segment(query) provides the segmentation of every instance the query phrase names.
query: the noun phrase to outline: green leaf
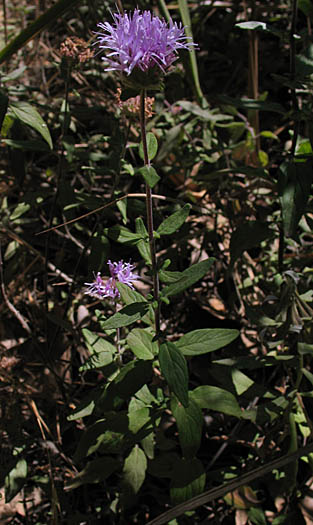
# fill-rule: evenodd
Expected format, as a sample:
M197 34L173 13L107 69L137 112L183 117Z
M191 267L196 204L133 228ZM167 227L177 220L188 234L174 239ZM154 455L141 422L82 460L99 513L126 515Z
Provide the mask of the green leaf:
M99 335L92 332L87 329L83 329L82 332L84 338L86 342L87 347L91 355L87 361L80 367L80 371L94 369L107 366L109 364L113 361L113 357L116 351L114 346Z
M169 271L160 269L159 273L159 277L160 281L166 283L170 283L168 284L174 283L178 281L182 278L182 272L174 271Z
M196 402L191 399L190 400L187 408L179 403L174 396L171 401L171 410L176 420L178 431L178 435L182 453L185 458L191 458L195 456L200 446L202 433L203 419L202 412Z
M141 440L141 445L148 459L150 460L154 459L155 451L155 439L154 434L152 431L151 433Z
M157 140L155 136L152 132L148 132L146 135L147 147L148 153L148 157L150 161L156 156L158 148L158 144ZM139 154L141 158L141 159L145 160L144 157L143 145L142 140L139 146Z
M132 232L127 228L116 224L108 229L108 236L113 240L122 244L124 244L135 245L141 238L141 236Z
M127 343L134 354L139 358L145 360L152 360L158 352L158 346L157 342L153 342L153 335L145 329L135 328L128 334L127 339Z
M148 239L148 232L144 223L141 217L137 217L135 222L136 226L136 233L142 237L144 239Z
M26 151L49 151L49 148L45 142L38 140L20 140L6 139L2 139L2 141L10 147L16 149L20 149Z
M69 422L75 420L91 415L93 412L95 407L98 400L103 393L103 386L98 386L91 390L81 401L75 409L71 412L67 418Z
M295 61L296 75L298 79L302 79L308 76L310 76L313 72L313 62L312 58L309 57L304 55L298 55L295 57Z
M313 344L298 342L297 345L297 349L299 354L302 355L308 354L313 355Z
M202 493L204 489L206 477L204 467L199 459L194 458L192 459L179 459L174 465L170 490L171 500L174 505L184 502Z
M5 502L8 503L18 494L23 487L26 481L27 475L27 463L25 459L18 459L17 463L11 471L6 475L5 480Z
M223 114L219 112L217 114L216 110L203 109L196 104L188 101L178 101L177 104L187 111L206 121L215 123L221 121L228 121L234 118L230 115Z
M125 304L130 305L136 302L139 303L148 301L145 298L145 297L125 284L121 283L117 283L117 287L121 295L121 299ZM147 302L148 306L148 313L142 317L142 321L151 326L154 322L154 312L152 306Z
M237 395L239 395L239 396L245 392L255 384L248 376L243 373L238 369L232 367L231 371L232 381L236 390Z
M157 230L157 234L162 235L170 235L177 231L185 222L189 214L191 207L190 203L185 205L185 206L168 217L160 224Z
M198 404L200 408L204 408L220 412L238 417L242 417L242 412L238 403L234 395L226 390L214 386L202 385L190 392L190 397Z
M94 483L98 483L103 481L109 477L113 472L119 468L119 461L110 457L101 457L87 463L86 467L73 479L65 486L65 490L72 490L84 484Z
M162 291L162 295L167 297L175 295L183 291L205 276L215 260L214 258L210 258L193 265L181 273L181 278L177 281L165 287Z
M81 437L74 455L74 461L79 462L97 451L102 444L107 444L108 439L108 435L105 433L108 429L108 422L104 419L97 421L93 424L87 427L87 428ZM119 433L116 432L117 436L112 437L110 432L109 437L111 440L111 447L114 440L119 439L120 442L124 436ZM112 452L112 448L108 451ZM115 447L113 450L115 451Z
M123 399L128 399L137 392L151 379L152 371L152 366L151 361L141 360L136 359L130 362L123 366L122 370L120 372L114 379L111 384L118 395Z
M138 303L147 302L148 305L148 303L145 297L141 294L135 290L132 289L127 285L123 283L117 283L117 286L121 295L122 300L125 304L130 305L134 303Z
M107 454L111 454L121 453L125 450L134 445L138 437L129 429L129 419L128 414L124 411L119 410L118 412L108 412L106 419L102 419L87 427L87 429L82 435L74 455L75 462L79 462L83 460L101 449ZM152 424L150 428L146 430L145 434L152 432Z
M142 318L146 314L149 309L149 304L146 302L137 303L128 305L105 321L102 322L102 328L105 330L114 329L122 327L127 326Z
M129 404L128 411L129 430L135 435L143 426L147 426L147 424L151 421L149 408L142 405L142 403L135 398L133 398ZM137 402L140 408L136 407ZM132 403L134 399L135 403ZM151 428L152 430L152 425Z
M95 400L89 398L85 400L67 417L68 421L72 421L88 416L92 414L95 406Z
M147 460L145 454L141 448L137 445L135 445L129 455L125 460L123 471L123 489L129 494L137 494L144 481L146 473L147 465Z
M189 402L188 393L188 372L186 360L180 350L171 342L167 342L160 345L159 358L161 371L167 382L170 388L184 406L187 407Z
M160 177L157 173L156 171L151 165L149 166L145 165L147 166L140 167L139 172L143 177L145 181L149 186L151 188L153 188L157 183L160 179Z
M239 336L239 331L235 329L199 329L190 332L182 336L179 340L175 342L176 347L178 347L184 355L193 356L215 351L226 346Z
M249 519L250 522L255 525L267 525L267 519L262 509L258 507L250 507L247 512ZM286 516L283 517L286 518ZM272 524L274 523L273 521Z
M285 235L296 240L297 227L302 216L306 210L307 202L311 192L311 187L313 180L313 176L312 161L309 159L304 162L288 162L281 166L279 180L279 190L281 197L284 231Z
M24 123L36 130L43 138L48 144L51 150L53 147L51 136L47 125L44 121L41 116L35 108L31 104L21 101L9 103L9 110L14 117Z
M30 203L20 202L13 211L11 215L10 216L10 220L13 221L19 218L23 215L28 212L31 207Z
M148 241L142 239L137 242L136 246L142 258L146 263L147 264L151 266L152 264L152 262L150 250L150 246Z
M149 238L147 230L143 221L141 217L137 217L136 220L136 234L141 235L141 239L138 241L136 245L139 252L142 257L147 264L151 265L152 263L151 257L150 250Z
M230 242L231 265L233 266L236 260L241 256L244 251L260 245L262 241L272 238L274 234L274 231L270 229L266 223L259 221L246 221L237 227L237 228L232 234Z

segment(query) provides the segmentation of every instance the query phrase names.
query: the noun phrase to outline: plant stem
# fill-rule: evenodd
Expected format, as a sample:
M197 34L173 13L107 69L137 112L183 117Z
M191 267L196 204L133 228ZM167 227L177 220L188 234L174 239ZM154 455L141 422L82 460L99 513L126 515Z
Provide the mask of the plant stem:
M153 228L153 213L152 192L150 187L146 182L146 204L147 222L149 241L151 260L152 264L153 286L153 294L155 305L154 309L155 317L155 324L156 336L158 336L160 331L160 314L159 291L159 281L157 269L157 265L155 243ZM140 120L141 132L144 156L144 163L146 166L150 166L150 162L148 152L146 133L145 101L145 89L143 89L140 94Z

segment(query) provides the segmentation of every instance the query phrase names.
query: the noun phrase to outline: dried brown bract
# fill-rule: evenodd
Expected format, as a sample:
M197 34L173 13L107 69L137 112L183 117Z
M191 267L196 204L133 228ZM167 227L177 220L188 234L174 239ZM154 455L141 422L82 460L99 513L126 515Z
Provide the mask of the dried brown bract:
M60 48L61 56L72 59L74 61L78 61L79 63L83 63L92 58L94 53L89 47L88 43L82 39L74 36L72 37L67 37L65 41L61 44Z
M129 117L137 117L140 109L140 96L133 97L126 100L127 101L122 101L120 97L122 92L121 88L118 88L115 97L117 104L122 111ZM155 101L154 97L145 97L145 114L146 118L152 117L154 113L152 110L154 102Z

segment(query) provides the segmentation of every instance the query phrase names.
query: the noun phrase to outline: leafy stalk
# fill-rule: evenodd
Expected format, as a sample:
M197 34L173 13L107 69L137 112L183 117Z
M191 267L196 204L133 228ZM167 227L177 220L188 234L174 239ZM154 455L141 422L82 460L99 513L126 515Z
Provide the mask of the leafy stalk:
M154 309L155 317L155 323L156 335L158 335L160 331L160 315L159 292L159 281L157 269L157 265L155 243L153 227L153 214L152 191L148 183L146 183L146 204L147 222L149 241L151 259L152 263L153 285L153 294L155 305ZM144 88L140 94L140 123L145 167L146 166L150 166L150 162L148 152L146 130L145 105L145 99L146 93Z

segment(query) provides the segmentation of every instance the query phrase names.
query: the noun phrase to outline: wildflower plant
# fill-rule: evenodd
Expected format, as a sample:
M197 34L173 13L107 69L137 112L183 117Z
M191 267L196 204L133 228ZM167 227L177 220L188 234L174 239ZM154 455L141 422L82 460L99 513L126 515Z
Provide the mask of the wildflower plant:
M127 408L127 419L119 419L120 437L116 452L128 454L124 462L121 501L123 505L131 505L131 495L138 492L145 479L148 459L153 460L155 452L155 433L167 411L171 410L177 425L182 458L177 459L172 475L185 477L185 485L182 489L174 484L171 490L172 502L182 501L187 493L195 495L203 490L205 482L204 467L196 456L200 444L203 422L201 397L210 395L210 387L200 387L196 391L190 391L186 356L194 356L222 348L238 336L238 330L225 330L206 329L189 332L174 342L168 338L165 321L161 316L162 303L169 304L171 297L184 291L206 275L214 262L213 258L204 259L181 272L169 271L171 260L157 260L156 243L161 237L173 235L187 220L191 206L187 203L161 222L155 232L152 188L161 180L152 162L157 153L158 144L155 135L146 131L146 107L147 89L159 89L164 75L178 58L178 50L190 50L195 44L186 37L182 25L172 21L167 23L150 12L136 9L133 13L117 13L113 15L113 23L106 22L98 25L102 32L97 32L97 44L104 53L103 60L106 70L118 72L122 77L122 84L139 93L138 119L140 123L141 137L139 152L144 164L139 170L145 184L146 222L139 216L136 220L136 231L133 235L140 255L148 268L148 275L152 281L152 293L144 296L136 290L133 283L140 278L132 263L108 261L110 276L106 279L98 272L93 282L85 283L85 293L102 301L117 301L126 305L105 320L99 310L97 314L102 331L110 338L99 341L99 337L87 330L83 332L92 357L81 369L110 367L110 378L101 391L95 393L91 404L83 409L83 416L101 412L102 421L96 419L77 448L76 459L80 460L99 449L102 441L109 439L114 419L122 417L118 410ZM120 459L104 456L100 479L104 479L120 467ZM69 484L69 488L74 488L92 479L83 472ZM93 466L99 474L97 459L88 464L88 472L92 472ZM82 412L79 406L71 418L80 417ZM116 330L115 349L111 339ZM234 397L235 410L241 412ZM165 284L160 290L160 281ZM136 322L140 323L129 329Z

